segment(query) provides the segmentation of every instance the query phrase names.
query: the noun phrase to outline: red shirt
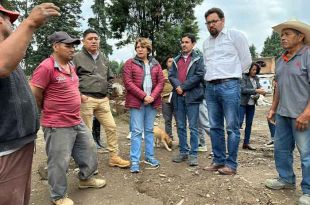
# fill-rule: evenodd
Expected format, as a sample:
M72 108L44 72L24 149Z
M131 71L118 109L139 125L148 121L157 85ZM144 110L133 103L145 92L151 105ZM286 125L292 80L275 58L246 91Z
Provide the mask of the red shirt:
M31 83L34 86L44 89L43 96L43 106L41 120L41 124L46 127L69 127L74 126L80 124L81 120L80 113L80 109L81 101L79 89L79 80L74 67L70 66L71 75L67 73L59 66L52 56L43 61L35 70L32 76Z
M178 78L181 83L185 83L184 82L186 79L187 74L187 70L191 60L191 55L189 55L186 60L182 57L180 57L177 63L178 69Z

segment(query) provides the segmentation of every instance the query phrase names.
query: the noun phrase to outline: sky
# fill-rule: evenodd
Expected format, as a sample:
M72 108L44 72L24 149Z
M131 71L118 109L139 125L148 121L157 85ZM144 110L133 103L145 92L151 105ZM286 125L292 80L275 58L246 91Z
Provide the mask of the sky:
M196 48L202 50L202 42L210 35L205 25L204 13L209 9L213 7L217 7L222 9L225 15L225 27L236 29L242 31L247 37L249 45L254 44L259 54L261 52L266 38L271 35L272 31L271 27L288 20L294 18L304 22L310 25L310 13L308 8L310 8L310 0L204 0L202 4L197 6L194 11L196 16L200 32L198 33L199 40L197 41ZM115 60L119 62L124 61L134 56L134 45L129 45L119 49L113 48L113 54L108 58L111 60ZM90 6L94 3L91 1L84 1L82 8L84 18L87 19L93 15ZM110 45L114 45L116 41L112 39L108 41ZM85 21L82 25L86 27Z

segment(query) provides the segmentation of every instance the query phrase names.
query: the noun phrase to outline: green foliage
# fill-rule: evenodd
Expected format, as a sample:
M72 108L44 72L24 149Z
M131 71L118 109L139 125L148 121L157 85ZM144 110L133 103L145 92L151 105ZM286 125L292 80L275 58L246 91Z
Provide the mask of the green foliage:
M18 11L19 11L18 8L18 4L19 6L20 2L16 0L11 1L5 0L0 0L0 4L4 7L9 10Z
M251 44L249 48L251 55L252 59L254 59L258 58L258 53L256 52L256 48L254 44L252 44L252 46Z
M88 23L91 29L92 28L99 32L100 38L100 47L103 53L107 56L110 54L112 54L112 46L107 43L107 39L111 37L111 33L108 28L108 26L106 14L106 4L105 0L94 0L94 4L91 7L95 16L96 17L90 18L88 19Z
M119 68L119 63L117 61L111 60L113 61L109 61L109 67L114 74L118 74Z
M281 44L281 42L280 35L277 33L273 31L271 36L270 37L268 36L265 41L264 44L263 50L261 54L262 57L279 57L283 51Z
M79 20L81 19L81 4L83 0L37 0L32 2L31 0L30 9L39 4L47 2L51 2L60 7L61 16L59 17L50 19L45 25L39 28L36 32L34 36L34 40L27 52L25 60L26 68L26 72L29 76L33 71L43 59L48 57L52 53L51 44L48 42L47 37L56 31L66 31L69 35L78 37L82 34L79 30L80 26Z
M201 4L203 0L192 0L188 1L182 0L172 0L168 1L164 0L147 0L143 1L137 0L111 0L111 4L107 9L107 15L109 19L112 33L112 37L116 38L121 40L117 43L118 47L134 42L137 37L147 37L152 41L153 53L161 63L169 53L175 55L180 49L179 44L182 33L188 32L196 34L198 33L198 27L193 10L195 6Z

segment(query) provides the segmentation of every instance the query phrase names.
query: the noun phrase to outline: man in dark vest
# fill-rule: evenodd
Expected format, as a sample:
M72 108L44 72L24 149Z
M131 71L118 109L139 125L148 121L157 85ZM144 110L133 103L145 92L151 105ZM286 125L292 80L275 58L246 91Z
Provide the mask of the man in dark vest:
M43 3L32 10L27 18L19 24L15 32L12 29L12 25L19 15L17 12L9 11L0 5L0 100L0 123L1 121L0 131L0 205L26 205L29 203L31 188L31 169L34 147L34 141L39 128L38 113L35 100L31 93L27 80L21 67L19 64L24 56L28 45L31 40L34 33L49 17L60 15L58 7L51 3Z

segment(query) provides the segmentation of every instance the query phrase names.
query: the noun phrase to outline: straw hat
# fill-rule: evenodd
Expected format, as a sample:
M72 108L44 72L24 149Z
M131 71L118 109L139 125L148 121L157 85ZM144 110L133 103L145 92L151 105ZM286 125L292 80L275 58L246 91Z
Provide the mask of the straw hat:
M310 46L310 27L309 25L298 20L290 20L280 24L273 27L272 27L274 31L280 34L281 35L282 30L290 28L290 29L294 29L304 34L305 35L304 42L305 44Z

